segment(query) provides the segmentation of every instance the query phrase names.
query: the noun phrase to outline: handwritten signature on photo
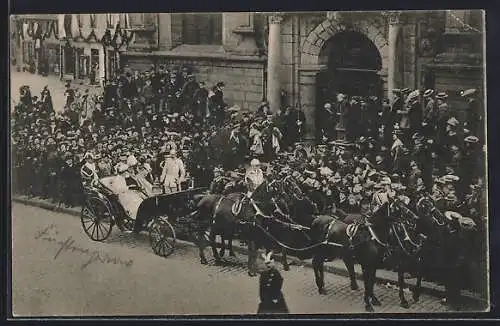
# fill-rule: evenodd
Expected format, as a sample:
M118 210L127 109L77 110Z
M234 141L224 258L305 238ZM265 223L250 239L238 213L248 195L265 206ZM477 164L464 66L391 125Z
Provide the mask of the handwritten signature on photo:
M79 253L89 258L81 266L81 270L83 270L93 263L98 262L105 264L109 264L120 265L130 267L133 265L133 260L123 260L117 257L99 251L81 247L76 244L74 239L70 236L62 240L56 237L59 233L55 224L50 224L36 233L34 237L35 239L49 242L58 245L58 249L53 259L58 259L62 253L70 251L74 253Z

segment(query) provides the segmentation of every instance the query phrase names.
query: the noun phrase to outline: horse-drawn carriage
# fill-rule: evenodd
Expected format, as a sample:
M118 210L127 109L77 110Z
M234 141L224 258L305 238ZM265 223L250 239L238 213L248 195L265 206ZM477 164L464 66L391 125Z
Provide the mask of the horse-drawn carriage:
M152 248L155 254L166 258L174 252L176 241L176 232L173 225L182 227L183 218L189 215L194 209L194 203L193 198L198 194L205 192L207 188L192 188L174 193L166 194L157 194L143 199L138 205L136 212L130 214L120 203L117 196L109 191L101 182L96 185L85 187L85 199L81 213L81 222L85 233L94 241L104 241L109 237L114 226L118 227L121 231L130 231L139 232L147 230Z

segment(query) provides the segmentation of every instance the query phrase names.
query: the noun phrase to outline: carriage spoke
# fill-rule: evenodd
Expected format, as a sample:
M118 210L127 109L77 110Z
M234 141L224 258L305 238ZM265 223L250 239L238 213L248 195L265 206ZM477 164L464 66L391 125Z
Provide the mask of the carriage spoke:
M97 221L96 226L96 231L97 235L96 240L100 240L99 236L99 232L100 228L99 229L99 224Z
M94 241L95 239L95 232L97 228L97 224L95 223L94 222L91 234L91 237Z
M101 232L103 235L107 233L105 232L108 232L108 229L105 228L107 227L102 224L98 224L98 226L101 231Z

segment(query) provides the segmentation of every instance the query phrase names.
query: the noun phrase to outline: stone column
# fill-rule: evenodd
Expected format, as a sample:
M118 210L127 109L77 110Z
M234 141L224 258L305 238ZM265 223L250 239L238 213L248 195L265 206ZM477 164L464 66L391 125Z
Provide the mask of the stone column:
M280 79L281 57L281 42L280 38L281 28L281 23L283 19L283 15L275 13L269 17L268 51L267 80L267 99L269 103L271 111L275 112L281 108L281 86Z
M397 42L398 38L401 28L401 21L400 17L401 13L400 11L389 11L387 15L389 27L388 34L388 48L389 46L388 55L388 69L387 86L388 92L387 96L391 103L391 105L393 100L392 91L396 85L396 76L398 68L398 61Z

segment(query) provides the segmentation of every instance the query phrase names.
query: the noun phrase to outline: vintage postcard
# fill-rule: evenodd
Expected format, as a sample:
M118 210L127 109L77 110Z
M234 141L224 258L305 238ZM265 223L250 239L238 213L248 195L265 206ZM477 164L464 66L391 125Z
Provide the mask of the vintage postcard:
M232 315L283 314L407 313L480 312L490 310L486 148L485 15L483 10L441 10L437 11L139 13L11 15L10 20L10 56L12 179L12 310L14 317Z

